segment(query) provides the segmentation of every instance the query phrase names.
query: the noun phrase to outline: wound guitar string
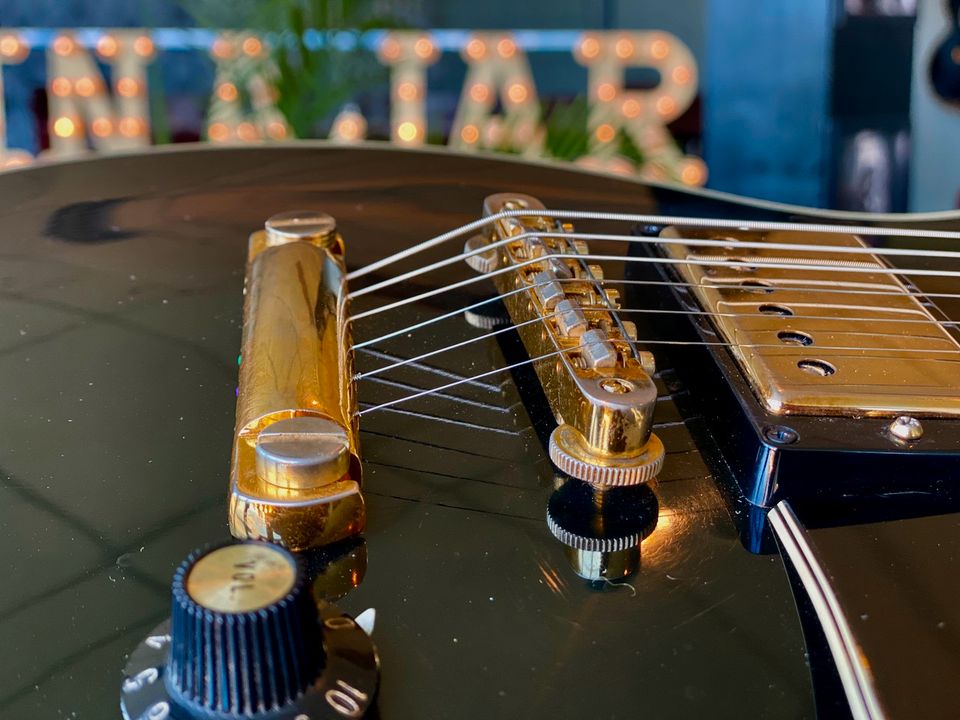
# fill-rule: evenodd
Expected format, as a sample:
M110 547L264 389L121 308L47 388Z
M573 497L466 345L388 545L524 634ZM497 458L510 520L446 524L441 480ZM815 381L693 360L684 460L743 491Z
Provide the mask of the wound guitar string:
M771 317L763 313L725 313L703 310L672 310L657 308L616 308L602 288L611 285L654 285L686 288L739 286L729 282L703 280L699 283L675 281L595 278L587 265L587 260L754 269L763 268L861 274L876 273L896 276L960 277L960 271L893 267L877 262L883 256L960 260L958 251L742 241L733 239L643 237L605 233L564 232L559 228L555 231L527 231L439 260L351 292L351 300L402 283L512 243L533 237L607 241L649 245L679 245L742 251L748 249L811 253L830 253L871 256L869 261L761 256L679 259L598 254L550 253L551 258L577 260L585 270L584 278L558 278L552 282L574 282L594 284L604 305L586 310L607 310L620 325L620 313L661 314L712 317ZM733 220L575 211L522 209L497 213L461 226L349 273L348 279L358 278L463 236L501 218L541 216L552 218L584 219L746 231L787 231L856 234L913 239L960 239L960 232L815 224L769 222L757 223ZM932 298L960 298L958 293L920 293L907 288L890 290L873 283L853 283L853 288L820 287L816 281L785 278L757 292L768 294L779 291L920 297L933 306ZM536 257L354 314L352 323L544 261ZM519 324L508 323L497 329L408 358L398 358L383 366L354 375L358 382L406 365L417 365L426 359L485 340L515 328L550 319L559 313L550 313ZM463 384L474 383L492 375L583 348L579 344L467 377L458 376L450 382L360 410L362 415L444 391ZM546 283L526 283L520 287L358 343L354 349L370 349L384 341L413 332L509 296L534 289ZM896 323L955 328L959 323L931 318L878 318L848 315L836 317L791 315L792 319ZM783 348L783 344L664 340L652 338L622 341L633 348L650 345L685 345L748 348ZM880 354L905 352L931 355L958 354L958 350L817 345L820 350ZM958 358L931 357L937 362L959 362ZM829 308L830 304L810 303Z

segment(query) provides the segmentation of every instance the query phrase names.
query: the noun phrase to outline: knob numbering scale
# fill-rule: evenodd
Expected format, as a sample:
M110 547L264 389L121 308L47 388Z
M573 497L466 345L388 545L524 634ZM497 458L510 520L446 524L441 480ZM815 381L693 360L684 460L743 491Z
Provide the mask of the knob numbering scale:
M250 718L254 720L312 720L362 717L372 704L377 689L379 665L375 647L366 632L333 605L314 598L300 562L289 551L267 543L249 541L194 552L178 568L173 578L171 618L156 628L131 656L122 684L121 707L127 720Z

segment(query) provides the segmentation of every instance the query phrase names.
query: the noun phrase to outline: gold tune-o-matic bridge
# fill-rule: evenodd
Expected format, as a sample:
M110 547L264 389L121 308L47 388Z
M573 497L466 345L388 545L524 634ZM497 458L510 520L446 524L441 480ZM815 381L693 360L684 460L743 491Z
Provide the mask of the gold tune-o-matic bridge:
M365 522L365 507L360 491L361 472L358 454L358 435L342 239L336 231L335 219L322 213L296 212L271 217L264 229L251 235L246 273L243 334L235 434L230 483L229 520L232 534L237 538L268 540L296 550L323 545L362 532Z
M630 485L654 479L662 465L665 448L651 429L657 390L652 380L653 356L635 349L636 329L632 323L619 319L617 292L603 288L601 268L586 261L590 250L584 241L565 236L572 228L542 214L502 217L491 223L486 234L466 241L467 263L477 271L490 273L529 354L558 424L550 437L549 456L557 467L570 476L598 485ZM542 203L529 195L502 193L485 198L484 213L487 217L505 210L545 210ZM513 266L517 272L501 272Z

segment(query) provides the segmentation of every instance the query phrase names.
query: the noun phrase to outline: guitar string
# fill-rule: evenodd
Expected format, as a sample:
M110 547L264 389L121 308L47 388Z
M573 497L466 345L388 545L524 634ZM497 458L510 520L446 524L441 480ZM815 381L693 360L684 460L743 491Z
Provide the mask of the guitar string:
M808 270L812 267L801 263L742 261L738 259L721 263L712 260L663 258L569 253L552 253L549 258L674 265L713 266L721 265L732 268L747 268L754 269L760 267L795 270ZM350 321L357 321L441 294L510 272L515 272L531 265L543 263L545 258L532 258L514 264L437 288L403 299L352 315ZM944 271L919 268L891 268L880 266L867 268L843 266L826 268L822 267L813 268L821 271L830 272L861 274L877 273L894 276L901 275L937 277L960 277L960 271Z
M421 329L511 296L549 284L554 280L539 282L533 282L528 285L474 302L467 305L358 343L353 346L355 350L378 344L402 335L410 334ZM960 293L926 293L908 291L862 289L869 284L860 284L864 287L849 288L772 285L754 289L757 294L771 295L776 292L788 292L921 298L960 299ZM726 282L721 280L709 279L703 283L660 280L623 279L601 278L589 281L603 285L630 285L712 289L741 289L739 282ZM584 283L582 278L557 278L556 282L565 283ZM951 322L945 323L934 318L915 322L939 324L957 324ZM843 305L817 303L820 307L848 307ZM776 303L776 298L770 298L770 304ZM792 305L803 305L803 303L791 302Z
M347 280L352 281L409 257L423 252L486 226L501 219L516 217L545 217L552 219L589 220L640 223L654 225L671 225L685 227L742 231L788 231L861 235L918 239L945 239L960 240L960 232L931 230L916 230L908 228L882 228L863 226L816 223L800 223L765 221L728 220L710 218L695 218L648 214L618 213L555 209L521 209L502 211L470 222L421 242L348 273Z
M500 328L408 358L396 361L391 364L355 374L354 381L368 379L397 368L483 341L509 331L550 319L562 314L557 311L515 324L510 323ZM630 314L675 315L713 317L775 319L781 316L762 313L717 312L701 310L677 310L654 308L612 308L594 306L581 308L587 313L606 312L613 314ZM960 325L960 321L937 322L929 319L899 318L835 317L791 315L790 320L838 321L845 322L876 322L902 324L922 324L954 327ZM948 338L925 335L907 335L891 333L833 330L828 332L846 335L864 335L884 337L918 338L943 341ZM819 350L872 350L876 348L853 348L845 346L824 346L814 342L803 347L813 347ZM785 349L795 349L802 346L798 344L782 343L783 344L757 345L752 347L779 347ZM944 349L929 349L922 352L933 353L960 352L958 348ZM750 345L731 343L730 346L750 347ZM911 350L902 347L903 352Z
M960 253L949 251L910 250L895 248L870 248L855 246L813 246L790 243L758 243L750 241L730 241L702 239L649 238L592 233L558 233L530 231L481 247L375 284L354 293L353 297L361 296L463 260L467 258L528 237L562 237L566 239L607 240L635 243L662 244L679 244L702 247L706 246L740 250L745 249L781 250L807 252L838 251L838 254L868 254L875 257L883 254L915 257L922 256L945 258L960 258ZM750 269L763 266L784 269L819 269L828 271L861 272L876 272L893 275L915 275L958 276L960 273L910 269L891 268L873 263L862 263L838 261L826 261L820 258L809 259L799 262L793 258L785 260L762 257L743 260L739 258L724 259L725 267L743 267ZM864 231L876 235L908 237L936 237L941 233L923 233L902 229L881 229L878 233L869 228L855 228L839 226L831 228L779 223L773 224L754 224L753 229L790 229L811 232L820 231L849 232ZM371 265L347 277L358 277L427 249L497 219L493 217L469 225L402 252ZM367 408L364 413L370 412L418 397L439 392L450 387L568 351L578 349L578 345L490 371L436 388L421 391L405 398L399 398L383 405ZM605 260L631 262L660 262L664 264L719 265L715 260L687 260L678 262L668 258L636 258L600 255L559 253L552 257L575 259L582 263L586 260ZM411 363L480 340L513 328L507 327L410 359ZM644 344L720 345L746 348L759 347L766 344L714 343L683 341L648 341ZM614 216L610 214L591 216L595 219L628 219L634 222L642 222L651 218ZM859 347L830 347L818 346L819 350L834 350L855 351L861 354L867 349ZM714 227L736 227L746 229L743 225L734 224L729 221L711 222L704 224ZM542 257L502 269L506 271L516 270L533 263L543 262ZM516 211L499 214L502 218L513 215L527 216L539 214L528 211ZM870 348L871 351L890 352L911 352L903 348ZM367 377L384 372L399 365L395 364L367 372ZM352 319L360 319L376 313L377 309L356 315ZM672 311L679 314L710 314L704 311ZM415 301L438 293L434 291L411 299ZM384 311L406 303L401 301L384 307ZM519 325L526 325L546 319L538 317ZM913 295L904 288L904 292L891 292L892 295ZM920 352L944 353L947 351L924 349ZM935 320L924 319L916 322L940 324ZM450 290L471 282L449 285ZM530 288L523 287L504 295L513 294ZM486 299L472 305L475 307L491 301ZM623 312L641 311L646 309L622 309ZM960 237L960 234L945 234L946 237ZM765 346L784 348L780 343ZM436 320L448 317L453 313L448 313ZM482 279L486 275L481 275L471 280ZM554 217L557 213L541 213ZM672 218L660 219L669 222ZM856 318L841 318L849 321ZM812 319L823 319L815 315ZM727 314L737 316L736 312ZM612 284L609 280L602 283ZM500 273L496 271L487 275Z
M471 381L475 381L493 375L581 349L588 343L580 343L578 345L553 351L502 366L436 387L427 389L360 410L356 414L361 416L422 397L436 394ZM775 347L784 348L784 344L752 344L719 342L666 340L622 340L621 342L635 346L660 345L752 348ZM870 350L879 350L885 352L926 352L899 348L870 348ZM946 358L930 358L934 361L945 362L960 362L960 359ZM862 353L864 349L860 347L834 348ZM943 353L947 351L928 351ZM858 357L864 357L861 353Z
M706 247L733 250L749 249L825 253L902 257L923 257L943 259L960 259L960 251L895 248L873 248L861 246L827 246L812 244L805 244L745 241L731 239L679 238L653 238L619 234L547 231L528 231L492 242L480 247L457 254L359 289L348 294L351 299L375 292L491 251L506 245L532 238L573 239L596 241L625 242L631 244L662 246ZM836 260L827 260L823 258L789 258L815 269L825 269L854 266L850 261ZM785 261L785 258L761 256L738 258L756 265L773 266L774 261ZM879 271L887 268L879 263L860 262L854 265ZM728 263L732 258L718 257L719 262Z

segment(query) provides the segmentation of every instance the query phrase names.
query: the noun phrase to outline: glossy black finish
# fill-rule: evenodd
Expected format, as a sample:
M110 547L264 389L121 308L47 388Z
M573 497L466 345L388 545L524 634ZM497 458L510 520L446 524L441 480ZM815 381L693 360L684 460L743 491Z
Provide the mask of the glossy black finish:
M2 561L10 579L0 591L0 717L105 717L118 715L117 682L129 652L168 614L169 581L177 562L193 547L227 537L225 506L247 235L273 213L312 206L337 216L353 267L475 218L488 193L512 189L541 197L548 206L746 216L748 208L569 170L449 155L291 146L259 149L204 149L40 167L0 176L0 437ZM778 555L752 555L742 545L731 513L672 398L683 386L665 366L655 423L669 455L655 486L659 521L642 546L642 568L625 584L595 586L577 577L544 520L555 477L534 426L548 422L522 401L514 380L507 373L364 417L362 440L369 522L363 582L337 604L352 615L374 606L383 671L378 706L383 717L784 717L810 717L814 711L812 686L790 584ZM503 364L501 346L488 340L440 357L431 366L409 366L359 388L365 406ZM361 370L481 333L457 318L358 355ZM356 325L358 341L463 304L491 291L480 285ZM898 645L893 656L879 638L868 650L878 677L902 660L921 673L944 661ZM937 567L951 567L933 541L946 528L923 519L906 530L932 554L917 571L925 585ZM456 267L362 299L358 311L471 273ZM923 624L926 612L905 594L870 616L878 630L899 624L904 613ZM879 566L861 584L886 582ZM449 246L417 261L434 260L457 249ZM827 547L826 563L840 562ZM611 263L608 277L624 271Z

